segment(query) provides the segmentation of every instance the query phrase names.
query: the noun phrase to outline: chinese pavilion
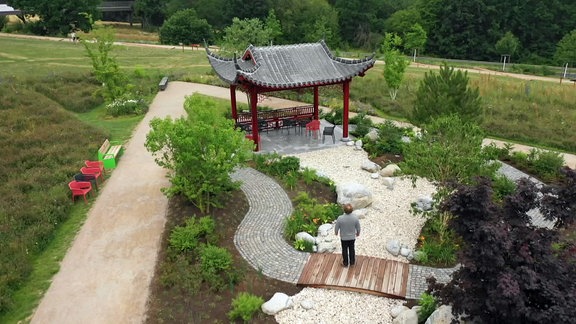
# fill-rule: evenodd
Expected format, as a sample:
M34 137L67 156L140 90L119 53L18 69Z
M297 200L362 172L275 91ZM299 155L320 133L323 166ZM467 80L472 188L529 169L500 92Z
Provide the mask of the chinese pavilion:
M350 83L355 76L364 76L365 72L373 66L375 62L374 55L359 60L335 57L331 52L323 40L317 43L267 46L258 47L250 45L246 50L241 58L223 58L213 53L206 47L207 56L212 67L218 76L230 86L231 105L233 117L238 124L239 118L236 105L236 92L237 88L247 93L251 112L249 120L252 137L256 144L256 152L259 144L257 103L259 94L282 90L293 90L307 88L313 88L314 97L313 110L313 118L318 119L318 109L319 105L318 92L319 87L333 85L342 84L343 90L343 140L348 140L349 98ZM294 118L298 118L298 111L294 110Z

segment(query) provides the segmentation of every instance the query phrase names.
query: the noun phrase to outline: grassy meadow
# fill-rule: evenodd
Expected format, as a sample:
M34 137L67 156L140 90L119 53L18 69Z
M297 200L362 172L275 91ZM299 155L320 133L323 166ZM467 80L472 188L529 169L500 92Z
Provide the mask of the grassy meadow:
M103 100L92 95L99 85L91 74L91 63L82 45L65 40L46 40L15 38L0 35L0 146L3 150L0 160L0 308L0 323L12 323L27 318L48 286L51 276L58 271L58 264L85 217L88 208L82 202L72 203L67 184L87 159L95 159L97 150L105 138L126 143L142 116L110 117L106 115ZM490 136L563 151L576 152L576 133L572 129L576 122L576 88L549 82L523 80L469 73L471 85L479 87L486 109L483 127ZM143 97L150 101L157 90L157 82L166 74L173 80L214 84L222 83L212 72L204 52L186 50L176 47L133 46L128 44L116 47L113 53L119 64ZM427 69L409 67L396 101L391 101L382 75L382 65L377 65L362 78L355 78L351 88L352 108L357 111L365 111L383 117L406 120L420 81ZM319 90L323 105L341 101L341 88L331 87ZM280 94L311 102L311 92Z

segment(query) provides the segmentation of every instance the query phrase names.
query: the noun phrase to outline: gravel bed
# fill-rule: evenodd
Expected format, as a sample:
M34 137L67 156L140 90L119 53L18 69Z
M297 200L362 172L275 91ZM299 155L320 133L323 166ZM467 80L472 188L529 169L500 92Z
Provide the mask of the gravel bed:
M424 222L423 218L412 215L410 205L422 196L431 195L435 190L434 185L425 179L418 179L414 185L410 179L397 177L392 191L388 189L380 179L372 179L369 172L360 168L368 159L367 153L350 146L340 146L335 148L295 154L300 159L301 167L308 167L333 180L336 184L357 183L362 184L372 192L374 200L371 206L367 207L366 217L360 220L362 229L361 234L356 241L356 254L372 256L407 262L404 257L395 257L386 251L385 245L388 240L395 239L407 246L414 247ZM402 300L393 299L352 292L311 288L306 288L292 298L296 307L279 312L275 317L278 323L388 323L392 323L389 313L392 307L403 304ZM298 305L304 300L314 303L314 309L306 310ZM341 253L340 243L334 253ZM340 239L334 235L335 241Z

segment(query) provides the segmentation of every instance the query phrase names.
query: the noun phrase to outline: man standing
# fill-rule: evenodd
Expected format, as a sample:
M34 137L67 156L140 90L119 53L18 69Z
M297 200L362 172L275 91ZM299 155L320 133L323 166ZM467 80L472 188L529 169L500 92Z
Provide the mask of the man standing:
M352 214L353 208L351 204L346 204L343 206L344 214L339 216L335 225L335 235L340 234L342 250L343 266L347 267L348 265L353 266L355 263L355 238L360 235L360 224L357 216Z

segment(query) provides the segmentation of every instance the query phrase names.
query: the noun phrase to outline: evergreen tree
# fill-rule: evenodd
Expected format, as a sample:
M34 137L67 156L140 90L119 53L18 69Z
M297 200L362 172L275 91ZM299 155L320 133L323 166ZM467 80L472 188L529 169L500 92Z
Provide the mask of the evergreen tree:
M475 122L479 124L482 120L483 110L478 88L473 88L469 87L469 79L466 71L456 70L445 63L440 69L439 74L432 71L426 73L424 78L420 83L419 87L416 94L416 98L410 120L413 124L422 125L437 117L455 114L459 116L464 122Z

